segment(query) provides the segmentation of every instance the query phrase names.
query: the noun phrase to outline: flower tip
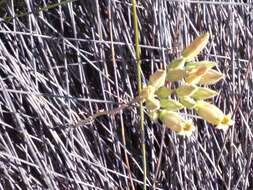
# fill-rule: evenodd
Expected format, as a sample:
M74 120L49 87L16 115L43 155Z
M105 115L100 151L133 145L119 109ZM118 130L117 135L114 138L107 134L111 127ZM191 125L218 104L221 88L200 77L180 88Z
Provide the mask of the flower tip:
M220 124L215 127L218 129L224 130L222 131L224 132L228 132L226 131L230 128L228 127L234 125L234 122L231 118L231 114L228 114L227 116L226 114Z
M185 121L182 125L182 130L178 132L179 135L186 136L188 137L192 135L192 134L195 130L196 129L191 120L187 120L189 121Z
M221 123L225 125L232 126L230 125L234 125L234 122L231 118L231 114L227 114L229 115L225 115Z
M209 38L210 34L209 36L209 32L205 32L204 35L205 38Z

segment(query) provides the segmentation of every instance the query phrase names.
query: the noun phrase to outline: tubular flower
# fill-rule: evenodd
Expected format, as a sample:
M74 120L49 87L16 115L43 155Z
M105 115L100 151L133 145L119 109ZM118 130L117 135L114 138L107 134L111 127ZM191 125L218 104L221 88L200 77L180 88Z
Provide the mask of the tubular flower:
M190 136L195 129L195 128L191 121L186 120L182 117L176 112L164 110L160 113L159 117L166 127L167 127L176 132L180 135L183 135Z
M226 115L217 107L214 105L207 102L202 101L198 101L195 106L194 108L199 116L200 116L208 122L216 126L217 129L221 129L225 131L229 128L228 127L234 124L234 122L231 118L230 114Z

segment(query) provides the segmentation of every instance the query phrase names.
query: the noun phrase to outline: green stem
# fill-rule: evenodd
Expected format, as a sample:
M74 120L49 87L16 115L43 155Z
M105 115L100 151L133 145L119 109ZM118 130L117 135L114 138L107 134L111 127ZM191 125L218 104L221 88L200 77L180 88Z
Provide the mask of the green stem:
M42 11L46 11L52 9L53 9L59 6L62 6L68 3L78 1L76 0L66 0L59 3L56 3L49 5L45 7L40 8L32 12L28 12L22 13L22 12L18 14L13 17L12 16L8 17L4 17L4 19L6 22L10 22L12 19L26 16L30 14L33 14L38 13ZM0 6L2 3L4 2L0 2Z
M138 19L136 9L136 0L132 0L133 8L134 29L135 33L135 41L136 47L135 45L136 52L137 68L138 86L138 92L140 96L142 89L141 70L140 57L139 38L138 21ZM146 155L145 138L144 119L144 113L142 101L140 101L140 122L142 146L142 150L143 168L144 178L143 180L144 184L143 186L143 190L146 190L146 182L147 174Z

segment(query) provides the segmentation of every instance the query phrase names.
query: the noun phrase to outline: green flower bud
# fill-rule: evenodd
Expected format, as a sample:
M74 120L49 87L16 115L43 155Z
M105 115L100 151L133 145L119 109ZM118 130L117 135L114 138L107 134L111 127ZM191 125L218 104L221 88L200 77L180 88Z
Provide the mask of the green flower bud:
M165 87L160 87L156 92L155 94L160 98L168 98L173 92L173 90L169 88Z
M196 91L197 87L193 85L183 85L185 86L181 86L176 89L176 92L177 96L181 97L184 96L190 96Z
M150 75L149 79L149 83L148 84L154 87L156 88L154 89L157 89L161 87L162 86L164 86L166 77L166 71L164 70L157 70L154 74Z
M215 91L208 88L202 87L198 87L196 91L193 93L192 97L198 100L203 100L216 96L218 93Z
M152 112L156 111L160 109L160 101L158 99L154 98L149 98L148 100L147 98L146 104L146 108L151 112Z
M161 108L171 111L177 111L185 107L179 102L170 98L166 99L162 99L160 100L160 104Z
M167 67L167 69L171 70L182 69L184 68L185 60L184 58L177 58L179 59L174 59Z
M208 41L209 37L209 33L208 32L198 37L187 47L185 49L182 53L182 56L187 60L185 61L190 61L194 59L206 45Z
M185 77L186 73L184 69L177 69L173 70L167 69L166 80L171 82L181 80Z
M187 63L185 68L186 68L187 71L191 71L197 69L198 69L203 66L207 67L207 69L210 69L217 65L218 63L210 61L202 61L198 62L191 62Z
M211 85L216 83L220 80L224 78L224 75L221 73L213 69L211 69L207 71L208 72L204 74L201 78L199 82L199 84L204 85Z
M185 106L186 108L190 109L194 108L195 104L196 104L195 100L188 96L183 96L185 97L180 97L180 100L179 100L181 104Z

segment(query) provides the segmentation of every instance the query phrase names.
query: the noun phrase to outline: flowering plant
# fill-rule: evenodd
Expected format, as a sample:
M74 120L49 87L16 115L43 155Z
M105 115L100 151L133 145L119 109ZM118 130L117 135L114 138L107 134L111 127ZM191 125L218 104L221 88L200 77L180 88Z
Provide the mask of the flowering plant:
M224 78L224 75L213 68L218 65L216 62L206 61L196 61L195 58L206 45L210 34L206 33L196 38L182 53L182 56L173 60L164 71L160 69L150 76L149 79L148 86L144 87L140 96L145 103L147 109L151 119L154 121L161 120L165 126L176 132L180 135L191 135L196 128L191 120L187 120L181 116L179 111L184 108L195 110L198 115L209 123L215 125L217 129L221 129L225 131L234 123L231 118L230 114L226 115L216 106L206 101L206 100L215 96L218 94L215 90L210 89L209 86L214 84ZM171 88L173 82L177 82L176 88Z

